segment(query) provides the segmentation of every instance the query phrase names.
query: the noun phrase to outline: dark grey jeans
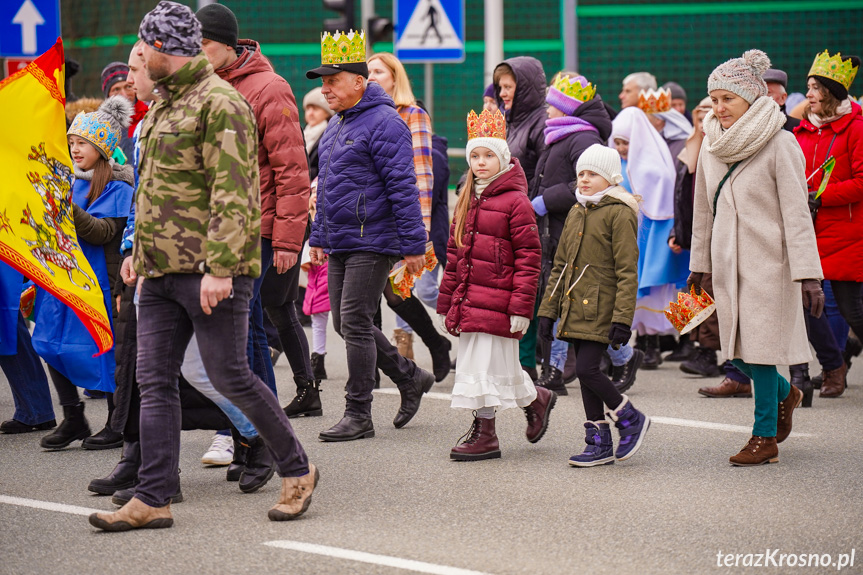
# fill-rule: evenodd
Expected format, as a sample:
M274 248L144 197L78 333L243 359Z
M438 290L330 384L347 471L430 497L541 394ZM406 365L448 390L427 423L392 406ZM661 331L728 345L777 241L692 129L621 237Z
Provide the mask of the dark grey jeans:
M371 420L371 407L376 365L401 389L415 385L413 378L417 368L414 362L401 356L397 349L372 322L391 269L398 258L370 252L330 254L328 270L328 287L334 328L345 341L348 373L345 416Z
M141 465L136 497L150 506L163 507L177 490L181 423L178 377L187 345L194 331L197 338L204 366L215 388L245 414L259 432L273 456L278 473L281 477L296 477L309 473L308 460L275 396L250 369L247 354L249 307L254 280L246 276L233 278L233 297L221 301L208 316L203 313L200 303L200 287L202 276L197 274L173 274L144 281L139 299L137 376L141 399L140 422Z

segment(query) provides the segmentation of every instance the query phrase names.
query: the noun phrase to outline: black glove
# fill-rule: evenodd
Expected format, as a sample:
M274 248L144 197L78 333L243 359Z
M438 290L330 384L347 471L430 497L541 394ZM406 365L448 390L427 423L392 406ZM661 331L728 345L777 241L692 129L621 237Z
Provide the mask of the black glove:
M816 192L811 192L808 196L808 205L811 213L815 213L820 208L822 204L822 200L820 197L816 197Z
M702 288L701 286L703 279L704 274L700 272L691 272L691 273L687 280L687 289L690 290L694 287L695 289L695 293L700 295L702 292Z
M554 340L553 329L555 320L545 317L540 316L538 319L538 336L543 342L550 343Z
M632 334L630 326L616 322L611 324L610 330L608 335L612 348L616 350L620 348L620 346L629 342Z
M815 319L820 318L824 309L825 301L825 297L819 280L811 279L807 279L801 281L802 289L803 305Z

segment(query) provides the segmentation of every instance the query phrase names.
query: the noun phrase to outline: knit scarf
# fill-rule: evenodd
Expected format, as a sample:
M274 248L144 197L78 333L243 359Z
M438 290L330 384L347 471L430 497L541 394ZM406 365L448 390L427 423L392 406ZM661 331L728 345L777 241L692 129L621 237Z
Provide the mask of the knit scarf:
M598 129L589 122L578 117L564 116L565 117L552 118L546 119L546 128L544 129L545 139L545 144L549 145L563 139L572 134L585 131L593 131L598 133Z
M580 194L576 187L575 195L578 202L583 205L586 206L591 203L597 203L610 191L614 189L617 185L612 185L605 189L592 195L587 196Z
M318 142L326 129L328 125L328 121L323 121L313 126L307 124L303 131L307 153L311 153L312 150Z
M840 103L840 104L837 108L835 116L824 118L814 113L809 115L808 120L816 129L820 129L824 125L831 123L852 112L851 100L847 98Z
M744 160L758 153L784 126L786 117L772 99L764 95L756 99L747 111L729 129L724 129L712 109L704 118L704 130L707 143L706 150L724 163L729 164Z
M475 197L479 197L486 188L494 181L502 175L507 172L514 167L514 163L507 166L507 167L491 177L486 179L478 178L474 178L474 191Z

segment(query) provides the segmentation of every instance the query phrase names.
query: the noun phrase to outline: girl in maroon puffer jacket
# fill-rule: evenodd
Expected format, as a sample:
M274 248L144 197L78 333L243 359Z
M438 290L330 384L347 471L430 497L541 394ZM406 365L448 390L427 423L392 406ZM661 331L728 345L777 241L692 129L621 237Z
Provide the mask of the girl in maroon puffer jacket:
M474 421L469 431L451 451L451 458L457 460L480 460L500 457L499 443L495 431L495 409L523 408L527 417L527 440L533 443L539 441L547 428L549 415L557 396L546 388L536 388L519 363L518 342L526 330L533 313L540 266L541 247L533 210L526 193L528 184L518 159L512 159L505 138L505 121L500 111L484 111L478 118L473 111L468 116L469 139L466 150L470 168L457 205L448 245L448 257L437 306L443 328L459 338L458 362L452 396L452 407L474 410Z

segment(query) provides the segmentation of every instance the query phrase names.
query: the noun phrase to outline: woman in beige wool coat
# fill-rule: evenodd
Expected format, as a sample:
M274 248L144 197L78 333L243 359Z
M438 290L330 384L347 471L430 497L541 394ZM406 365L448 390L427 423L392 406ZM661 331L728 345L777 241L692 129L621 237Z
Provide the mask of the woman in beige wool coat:
M802 393L779 374L775 367L811 361L801 300L818 317L823 309L822 275L813 226L808 212L803 153L792 134L782 130L786 118L768 95L762 75L771 65L765 53L751 49L740 58L729 60L713 70L707 82L713 108L704 121L705 135L696 176L690 283L700 290L702 274L711 272L723 355L754 380L755 418L752 437L742 451L729 459L733 465L755 465L779 461L777 444L790 435L793 409L801 403Z

